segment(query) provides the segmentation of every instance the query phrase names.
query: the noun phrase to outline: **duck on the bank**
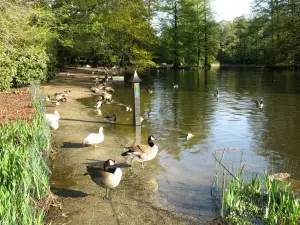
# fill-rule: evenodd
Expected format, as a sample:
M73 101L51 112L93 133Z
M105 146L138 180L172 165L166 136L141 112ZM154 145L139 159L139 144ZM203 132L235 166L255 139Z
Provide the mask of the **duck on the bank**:
M60 105L60 101L58 100L56 100L54 104L57 106L59 106Z
M256 107L260 108L261 110L263 107L263 100L261 97L260 101L255 101Z
M148 138L148 145L138 145L130 147L125 147L124 150L129 150L121 154L123 156L128 156L139 162L141 162L143 170L144 168L144 163L145 161L149 161L155 158L158 152L158 146L153 142L155 139L151 134Z
M103 104L104 106L104 102L100 100L101 101L98 101L94 107L96 107L98 110Z
M214 96L217 98L219 98L219 90L217 89L215 94L214 92Z
M193 136L194 138L194 135L190 133L189 132L186 136L186 140L190 140Z
M177 84L173 83L173 88L175 89L179 88L179 85Z
M105 87L104 90L108 92L114 92L114 89L111 87Z
M108 93L104 93L104 97L103 95L104 99L105 100L110 102L112 99L112 95Z
M63 92L64 96L64 97L68 96L69 93L70 95L71 91L72 90L66 90Z
M48 102L51 101L51 96L49 94L46 98L47 103Z
M104 140L103 126L99 128L99 133L91 133L86 137L82 143L83 144L94 145L92 146L97 147L96 145L103 142Z
M108 116L104 117L107 119L107 122L115 122L117 118L115 114L111 115L113 116Z
M45 114L46 121L49 126L53 129L55 130L58 129L59 125L58 122L60 118L60 116L57 110L56 111L55 109L54 114Z
M60 98L60 102L67 102L66 96L65 98L64 96L61 100Z
M97 116L101 116L102 115L102 111L98 108L96 109L97 115Z
M87 172L85 175L89 174L93 182L100 186L104 188L106 188L106 195L102 198L105 199L109 199L108 193L108 189L112 189L118 186L121 180L122 176L122 171L120 168L116 167L109 167L114 165L116 165L115 164L114 160L108 159L104 164L103 168L99 166L89 166L91 165L86 166L87 170Z

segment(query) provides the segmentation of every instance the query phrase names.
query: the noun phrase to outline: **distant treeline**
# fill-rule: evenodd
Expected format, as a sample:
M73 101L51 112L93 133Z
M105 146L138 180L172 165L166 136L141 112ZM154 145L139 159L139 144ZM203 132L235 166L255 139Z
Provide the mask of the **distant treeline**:
M116 65L141 69L162 64L171 64L175 67L186 66L208 67L217 60L222 64L255 64L271 66L281 66L296 67L300 65L300 41L298 29L300 24L300 0L254 0L253 13L250 18L240 17L231 22L225 21L218 23L214 19L209 0L90 0L82 1L54 0L50 1L46 0L32 1L16 0L12 1L0 0L0 89L8 89L12 86L22 86L28 84L31 79L49 80L57 73L57 68L62 68L66 65L74 65L111 66Z

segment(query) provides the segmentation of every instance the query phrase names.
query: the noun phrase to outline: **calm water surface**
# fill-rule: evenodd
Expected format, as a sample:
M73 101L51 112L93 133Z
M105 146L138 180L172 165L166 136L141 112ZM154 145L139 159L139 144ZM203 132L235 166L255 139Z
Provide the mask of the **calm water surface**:
M159 139L158 144L160 149L159 156L154 161L145 163L156 165L159 172L155 174L159 187L159 196L161 200L169 209L192 215L204 219L214 216L212 200L210 192L214 176L215 161L212 154L216 148L236 148L247 149L250 153L248 159L250 163L260 163L267 167L270 165L270 152L291 155L294 163L300 155L300 75L292 72L277 72L258 69L229 69L224 70L211 71L206 75L201 71L152 71L148 74L139 76L143 79L141 95L141 104L142 116L146 119L142 124L142 142L146 142L147 137L152 134ZM118 118L117 126L109 128L107 133L122 135L132 138L135 136L135 130L132 126L132 115L116 104L106 105L102 108L103 116L116 113ZM124 82L114 82L115 89L114 98L126 105L132 106L132 92L131 85L128 81L130 77L125 76ZM262 97L264 101L264 107L262 111L255 107L254 100L258 100ZM187 133L192 133L196 136L188 141L184 138ZM219 88L220 96L219 101L212 95ZM151 95L146 92L145 87L152 87L154 91ZM173 83L177 83L180 87L176 89L171 88Z

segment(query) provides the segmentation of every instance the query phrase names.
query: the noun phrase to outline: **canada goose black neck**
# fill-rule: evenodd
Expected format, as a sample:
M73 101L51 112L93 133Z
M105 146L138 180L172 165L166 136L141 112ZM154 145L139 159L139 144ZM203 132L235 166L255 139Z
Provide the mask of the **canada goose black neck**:
M103 171L108 171L110 165L110 161L115 162L111 159L108 159L104 164L103 168L105 170Z
M148 139L148 144L151 148L152 147L155 145L152 140L152 136L149 136Z

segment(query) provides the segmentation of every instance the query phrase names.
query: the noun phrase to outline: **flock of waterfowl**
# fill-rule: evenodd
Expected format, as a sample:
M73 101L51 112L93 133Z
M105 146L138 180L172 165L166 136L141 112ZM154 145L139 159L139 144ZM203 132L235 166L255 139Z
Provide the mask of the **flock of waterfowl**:
M104 198L108 199L108 189L112 189L118 186L122 177L122 170L116 166L115 161L111 159L108 159L103 166L92 166L88 165L86 168L88 172L84 175L90 175L93 182L102 187L106 188L106 194ZM154 159L158 152L158 146L154 143L155 139L152 134L148 138L148 142L145 146L141 144L123 148L127 150L120 155L123 156L132 158L132 161L137 160L135 161L141 162L142 167L144 170L144 162ZM100 78L96 78L95 85L90 89L99 96L99 98L95 106L98 115L102 115L100 108L105 104L109 104L113 101L112 96L114 89L106 84L113 82L113 77L108 78L107 74L102 80ZM85 144L96 146L104 141L103 127L100 127L98 133L91 133L83 140L82 145L87 145ZM60 116L56 109L53 114L46 114L46 120L50 127L54 129L58 129L58 123ZM67 97L71 92L70 90L54 94L55 98L55 102L51 104L59 105L62 102L67 102ZM108 122L112 123L117 120L117 116L114 113L113 115L104 117ZM258 108L263 109L263 98L259 101L255 101ZM189 132L186 136L187 140L191 139L194 135ZM215 97L219 100L219 90L216 90ZM173 88L178 89L180 85L173 83ZM151 88L147 88L148 93L152 95L153 91ZM128 111L133 111L130 107L126 105L125 110ZM47 96L46 101L50 102L51 100L50 96ZM144 120L141 116L141 122Z
M91 166L89 165L86 167L87 171L85 175L89 174L92 180L98 185L102 187L106 188L106 194L104 198L108 199L108 190L116 187L120 183L122 176L122 170L116 166L115 161L111 159L108 159L103 166ZM155 139L151 134L148 139L148 144L144 145L136 145L124 148L125 152L120 155L132 158L132 162L135 160L142 163L142 167L144 170L144 162L151 160L155 158L158 152L158 146L154 142ZM96 77L95 84L92 88L91 86L91 91L98 95L98 100L95 105L96 110L98 115L102 115L100 108L105 104L109 104L113 102L112 95L114 89L107 85L113 81L112 75L109 79L107 75L102 79ZM100 127L98 133L91 133L86 136L81 144L85 145L91 145L95 147L104 141L103 127ZM54 101L52 100L50 95L47 96L46 101L57 106L63 102L67 102L67 96L72 92L69 90L54 94ZM53 114L46 114L45 117L48 124L52 129L58 129L60 116L56 109ZM117 116L115 114L104 117L108 123L112 123L117 120ZM122 104L118 104L124 106L124 109L129 112L133 110L129 106L125 106ZM146 89L150 95L153 92L152 89ZM144 120L141 116L141 122Z

